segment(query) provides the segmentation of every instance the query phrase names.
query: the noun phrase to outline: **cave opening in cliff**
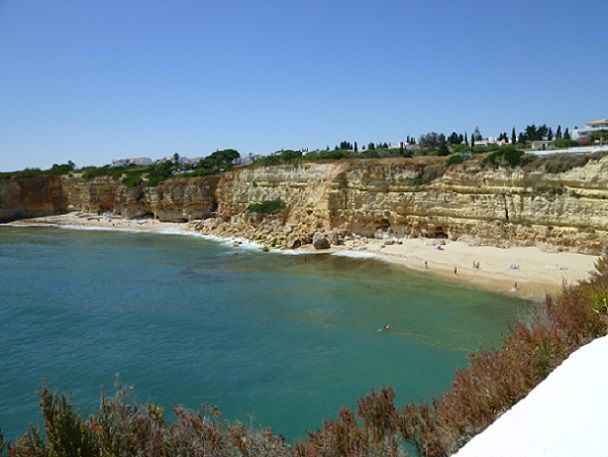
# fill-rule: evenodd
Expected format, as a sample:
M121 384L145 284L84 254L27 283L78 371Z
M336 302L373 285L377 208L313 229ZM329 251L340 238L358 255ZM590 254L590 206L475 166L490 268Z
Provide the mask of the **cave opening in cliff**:
M429 234L431 237L441 239L448 239L449 237L443 227L439 226L438 226L430 233Z

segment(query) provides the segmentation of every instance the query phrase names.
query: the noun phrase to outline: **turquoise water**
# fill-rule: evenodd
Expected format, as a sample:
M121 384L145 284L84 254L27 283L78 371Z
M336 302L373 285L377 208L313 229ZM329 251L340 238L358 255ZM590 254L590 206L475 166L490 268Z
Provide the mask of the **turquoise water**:
M0 228L0 427L10 439L25 431L27 423L40 421L36 391L45 381L51 388L71 393L75 404L85 413L97 404L101 385L111 392L117 372L124 383L133 385L138 399L168 406L182 404L196 409L203 403L216 403L228 419L253 420L293 439L320 425L323 418L333 417L341 405L353 407L357 399L376 386L391 385L396 389L398 402L427 400L449 388L456 368L466 366L468 352L499 343L508 324L530 311L530 303L449 284L381 262L332 256L290 256L229 247L210 241L187 236L62 230L54 228ZM376 331L385 323L392 324L389 332Z

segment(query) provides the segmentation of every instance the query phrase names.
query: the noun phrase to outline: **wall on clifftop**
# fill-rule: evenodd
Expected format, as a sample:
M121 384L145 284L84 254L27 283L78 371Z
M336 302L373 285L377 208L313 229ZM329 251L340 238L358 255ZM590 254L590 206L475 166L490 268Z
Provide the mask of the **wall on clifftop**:
M0 180L0 222L6 222L17 219L44 216L63 213L67 208L67 200L63 192L61 177L51 176L41 176L38 177Z
M427 160L404 159L357 160L239 169L229 172L222 177L217 193L219 215L226 221L238 222L249 203L281 198L289 207L284 217L287 226L310 232L317 230L346 230L368 236L383 233L398 235L444 237L501 246L538 244L545 247L599 253L608 240L608 158L589 162L583 167L575 168L563 173L549 174L541 170L527 172L519 168L483 168L477 160L451 167L440 177L425 183L420 174L434 162Z

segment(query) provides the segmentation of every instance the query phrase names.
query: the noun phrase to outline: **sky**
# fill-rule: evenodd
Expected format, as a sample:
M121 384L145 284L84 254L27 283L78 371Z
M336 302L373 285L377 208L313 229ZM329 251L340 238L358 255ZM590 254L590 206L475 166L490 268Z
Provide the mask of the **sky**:
M242 153L267 153L284 148L323 148L343 141L395 141L429 132L472 132L477 125L485 136L536 123L573 128L591 119L608 117L608 0L460 0L100 0L0 0L0 171L47 166L72 160L79 166L105 164L114 158L143 156L158 158L178 152L182 156L204 156L218 149L233 147Z

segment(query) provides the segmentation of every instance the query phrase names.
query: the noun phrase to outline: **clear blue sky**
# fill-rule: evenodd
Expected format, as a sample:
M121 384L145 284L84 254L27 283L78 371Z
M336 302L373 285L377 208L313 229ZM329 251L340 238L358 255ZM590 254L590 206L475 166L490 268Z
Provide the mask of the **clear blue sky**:
M484 135L533 123L569 126L580 125L590 118L608 117L608 0L528 0L524 1L452 0L255 0L141 0L0 0L0 171L72 160L78 165L101 164L121 156L205 155L219 148L234 147L243 152L269 152L285 147L325 147L342 141L391 141L433 130L470 132L478 125Z

